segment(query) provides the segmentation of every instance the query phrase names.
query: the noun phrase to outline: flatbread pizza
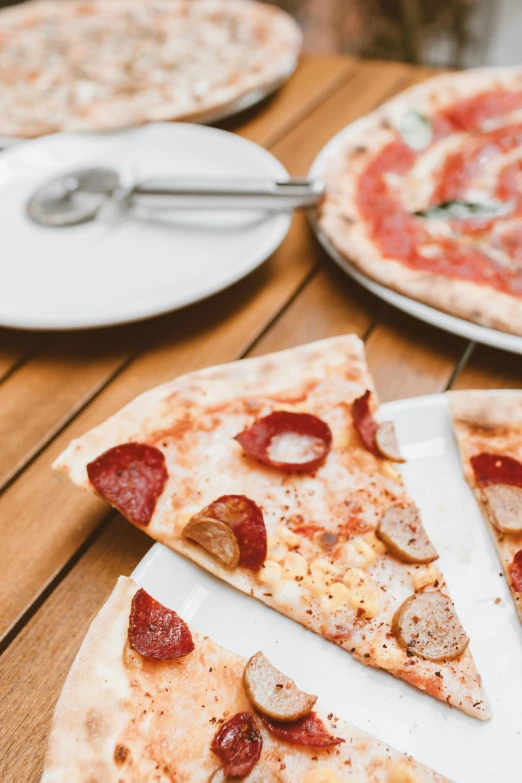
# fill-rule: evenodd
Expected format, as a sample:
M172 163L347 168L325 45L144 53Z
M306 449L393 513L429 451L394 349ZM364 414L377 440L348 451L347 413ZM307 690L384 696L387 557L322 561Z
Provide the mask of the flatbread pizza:
M247 661L188 627L180 616L158 602L129 578L120 577L114 591L92 624L68 676L54 714L41 783L119 783L124 780L157 783L217 783L241 780L250 783L362 783L450 783L446 779L328 712L316 707L317 696L302 692L291 678L277 670L260 651Z
M402 459L392 423L379 421L377 398L366 365L362 342L353 335L326 340L286 351L191 373L141 395L110 419L73 442L54 464L54 473L81 488L100 495L151 536L231 584L346 649L361 663L382 669L441 700L483 720L491 714L464 631L436 561L438 556L397 468Z
M295 68L301 44L300 29L290 16L278 8L251 0L47 0L34 0L0 11L0 135L31 137L58 131L86 131L115 129L152 121L189 119L197 121L223 113L247 96L257 100L280 84Z
M478 391L472 390L448 393L455 431L462 460L464 474L474 493L498 553L519 617L522 623L522 391Z
M396 291L454 315L499 330L522 336L522 203L519 184L522 155L522 68L481 68L438 76L407 90L351 126L339 138L334 156L325 165L326 194L318 215L318 227L335 249L367 276Z

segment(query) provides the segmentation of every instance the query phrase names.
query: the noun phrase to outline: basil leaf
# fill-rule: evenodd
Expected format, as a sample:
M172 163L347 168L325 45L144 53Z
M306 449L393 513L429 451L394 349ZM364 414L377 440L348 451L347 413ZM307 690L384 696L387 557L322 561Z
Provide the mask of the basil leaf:
M472 202L453 200L435 205L427 209L414 212L415 216L426 218L442 220L464 220L472 218L483 219L489 219L506 216L512 213L516 205L512 202L501 202L497 201L483 202Z
M417 111L413 109L402 116L397 126L398 130L401 135L404 142L412 149L418 151L422 150L429 146L433 140L433 131L429 119Z

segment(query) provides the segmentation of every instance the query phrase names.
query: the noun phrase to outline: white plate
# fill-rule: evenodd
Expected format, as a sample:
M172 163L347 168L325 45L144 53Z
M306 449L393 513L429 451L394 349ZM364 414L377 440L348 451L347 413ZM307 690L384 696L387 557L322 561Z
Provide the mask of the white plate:
M442 394L382 405L382 414L395 422L403 454L409 459L403 470L408 489L421 509L428 533L440 553L440 563L463 623L471 638L471 646L495 715L490 722L480 722L433 699L385 673L361 666L346 652L231 587L159 544L154 545L133 574L139 583L201 631L212 636L217 642L247 657L262 649L274 664L294 678L301 688L319 695L320 704L442 773L457 783L496 783L519 780L522 767L522 645L521 630L505 580L499 576L500 568L497 556L473 497L463 478L446 398Z
M449 314L416 300L401 294L373 280L361 272L352 264L332 245L327 237L319 228L315 219L310 212L312 225L320 242L327 252L339 265L346 272L361 285L385 301L413 316L435 326L464 338L512 352L522 354L522 337L479 325ZM364 117L346 127L329 141L316 158L309 172L309 178L320 179L329 160L336 156L352 135L357 135L366 118Z
M171 175L246 176L285 179L289 176L283 166L264 149L236 135L199 125L159 123L120 132L101 134L56 134L16 145L0 154L0 207L3 248L2 284L0 288L0 325L36 329L77 329L128 322L176 309L204 298L232 284L260 265L279 245L288 231L291 217L288 213L270 214L257 211L187 212L145 220L131 213L114 225L94 222L70 228L54 229L35 225L25 215L25 203L37 186L63 172L88 165L109 165L130 173L136 178Z

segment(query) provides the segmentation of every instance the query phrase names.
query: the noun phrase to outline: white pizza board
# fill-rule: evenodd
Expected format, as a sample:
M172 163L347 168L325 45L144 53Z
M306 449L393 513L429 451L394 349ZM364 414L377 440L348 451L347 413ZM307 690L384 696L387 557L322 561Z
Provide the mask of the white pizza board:
M497 783L520 780L522 765L522 630L493 545L472 494L463 478L447 400L443 394L382 405L382 416L395 422L402 451L408 462L401 468L409 491L420 508L429 535L440 554L440 566L446 578L459 615L471 639L471 649L483 677L494 719L485 723L452 709L384 672L370 669L353 660L350 654L207 573L189 561L156 543L134 572L133 577L157 599L176 610L186 621L224 646L247 657L262 649L275 665L295 679L300 688L318 694L321 705L430 766L457 783Z
M135 321L194 303L229 286L262 264L282 242L290 226L291 214L248 210L163 212L146 216L132 211L115 223L96 221L66 228L50 228L33 223L25 213L25 205L37 187L65 172L91 166L108 166L121 171L124 178L135 180L165 176L196 177L247 177L275 180L289 178L282 164L263 148L230 132L184 123L156 123L125 131L93 134L68 133L56 134L14 145L0 154L0 207L3 247L2 284L0 288L0 326L33 329L80 329Z
M310 222L321 244L334 261L348 274L361 285L380 298L408 314L446 331L473 341L522 355L522 337L483 326L447 313L397 292L375 281L361 272L333 246L327 237L320 229L313 213L310 211ZM308 175L310 179L320 179L328 163L349 141L352 136L357 136L359 129L367 118L363 117L345 128L328 142L318 155L311 167Z

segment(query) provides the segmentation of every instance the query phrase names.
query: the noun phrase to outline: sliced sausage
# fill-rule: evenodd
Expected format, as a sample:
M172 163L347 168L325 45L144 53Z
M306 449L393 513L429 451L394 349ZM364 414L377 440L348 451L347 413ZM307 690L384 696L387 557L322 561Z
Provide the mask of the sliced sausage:
M415 594L406 599L395 613L392 622L392 631L400 645L410 654L432 661L448 661L460 658L468 646L469 640L456 614L451 600L439 592L424 592Z
M377 537L385 544L390 553L403 562L413 564L424 564L432 562L438 558L438 554L430 541L421 521L420 513L416 506L412 504L406 505L401 502L388 507L383 514L376 532Z
M195 515L187 524L182 532L185 537L197 543L212 555L227 568L233 569L238 565L240 558L240 548L236 537L230 526L221 520Z
M280 721L294 721L310 713L317 700L317 696L308 694L300 690L292 679L283 674L273 666L262 652L258 652L246 664L243 677L243 682L248 696L253 705L261 712L273 719Z
M487 486L482 489L482 497L487 507L492 524L500 531L506 533L518 533L522 532L522 489L518 487L499 484Z
M401 455L393 422L385 421L379 425L375 434L375 443L380 454L387 459L399 463L404 463L405 459Z

